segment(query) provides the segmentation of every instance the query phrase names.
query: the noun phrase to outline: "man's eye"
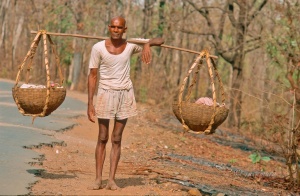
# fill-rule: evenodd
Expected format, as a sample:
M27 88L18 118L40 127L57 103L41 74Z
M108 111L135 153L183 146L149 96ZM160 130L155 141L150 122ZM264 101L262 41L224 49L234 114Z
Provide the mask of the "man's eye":
M110 28L114 28L123 29L123 27L119 26L110 26Z

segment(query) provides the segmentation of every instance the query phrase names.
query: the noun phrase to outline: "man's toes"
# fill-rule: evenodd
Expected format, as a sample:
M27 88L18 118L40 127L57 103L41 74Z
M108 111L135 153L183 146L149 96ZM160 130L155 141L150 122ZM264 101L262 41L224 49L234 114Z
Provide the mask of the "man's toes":
M115 184L107 184L106 187L107 190L117 190L121 188L119 187Z
M100 183L95 183L95 184L87 188L90 190L96 190L103 189L105 186Z

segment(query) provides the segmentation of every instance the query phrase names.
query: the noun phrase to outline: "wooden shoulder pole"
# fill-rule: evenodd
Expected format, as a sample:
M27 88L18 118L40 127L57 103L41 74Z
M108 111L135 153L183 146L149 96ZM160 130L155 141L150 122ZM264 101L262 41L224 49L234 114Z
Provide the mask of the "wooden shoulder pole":
M81 38L95 39L102 40L109 39L109 37L97 36L93 36L77 34L58 33L50 32L46 32L46 34L56 36L67 36ZM201 52L191 50L183 48L176 47L163 44L159 46L165 48L173 49L186 52L197 54L201 54ZM148 42L142 39L141 40L137 39L130 39L130 38L126 40L130 43L140 44L144 44ZM36 34L39 32L37 31L31 31L32 34ZM209 56L213 58L218 58L217 56L211 55Z

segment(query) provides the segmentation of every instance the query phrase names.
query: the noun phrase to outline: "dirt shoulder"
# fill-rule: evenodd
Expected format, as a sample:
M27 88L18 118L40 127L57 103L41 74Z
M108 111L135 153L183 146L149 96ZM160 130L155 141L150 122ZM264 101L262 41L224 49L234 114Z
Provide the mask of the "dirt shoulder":
M274 159L267 163L253 164L248 157L252 152L230 145L239 142L243 144L247 143L241 139L234 139L224 130L208 136L188 133L184 134L181 126L177 123L175 118L170 111L164 111L150 105L138 104L139 113L136 117L130 118L124 132L122 146L122 153L116 176L117 184L123 189L114 191L104 189L91 191L86 188L94 182L95 165L94 154L97 138L97 124L90 123L85 116L76 119L78 125L72 129L64 132L56 132L54 137L64 141L66 146L45 147L35 150L45 155L41 169L45 170L40 174L40 180L32 186L31 194L36 195L155 195L187 195L189 190L194 187L201 190L203 195L214 195L218 193L224 193L230 195L240 195L244 193L248 195L261 195L288 194L285 190L268 186L269 181L277 177L286 175L286 167L282 161ZM108 144L103 176L104 184L108 181L110 144ZM67 95L86 102L86 94L71 92ZM254 143L247 141L249 146L255 147Z

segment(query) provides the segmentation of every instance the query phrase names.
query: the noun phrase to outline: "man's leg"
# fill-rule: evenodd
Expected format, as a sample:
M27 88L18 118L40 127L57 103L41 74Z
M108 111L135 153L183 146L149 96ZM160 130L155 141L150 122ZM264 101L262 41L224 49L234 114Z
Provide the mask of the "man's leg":
M96 176L95 185L89 189L93 189L95 190L99 189L104 188L102 184L102 175L103 167L105 159L106 153L106 146L109 136L109 119L98 119L99 131L98 135L98 139L96 148L95 152L96 166Z
M126 124L127 120L128 119L123 119L125 120L115 120L114 127L111 138L112 145L110 157L110 171L109 176L108 183L106 187L108 189L115 190L119 188L116 184L115 181L115 176L117 168L121 153L121 146L122 134Z

